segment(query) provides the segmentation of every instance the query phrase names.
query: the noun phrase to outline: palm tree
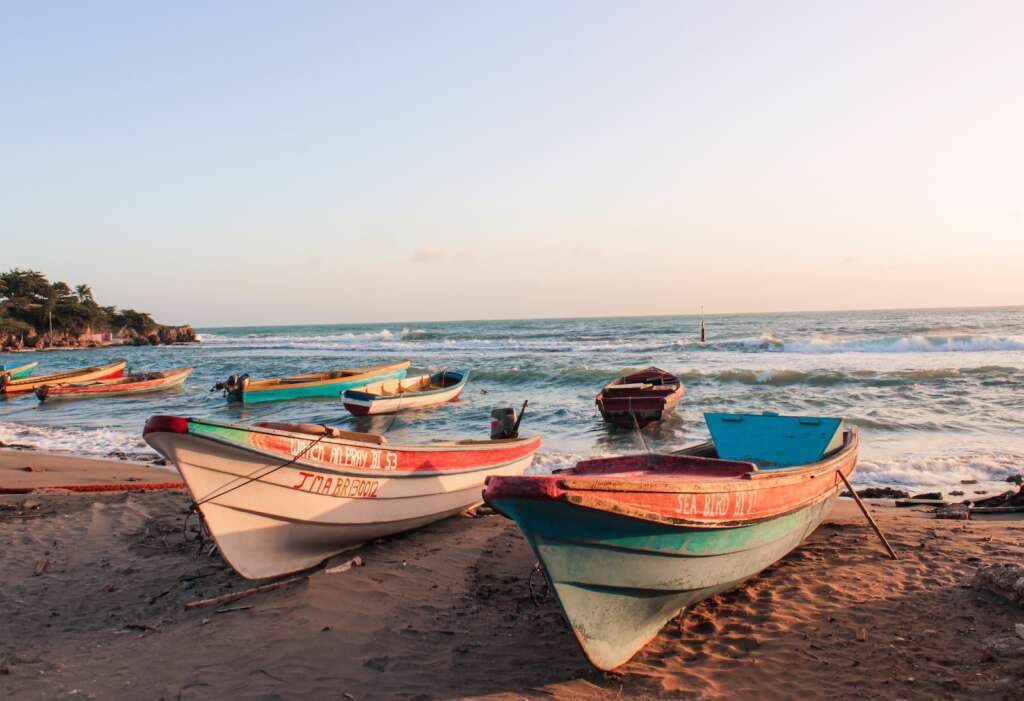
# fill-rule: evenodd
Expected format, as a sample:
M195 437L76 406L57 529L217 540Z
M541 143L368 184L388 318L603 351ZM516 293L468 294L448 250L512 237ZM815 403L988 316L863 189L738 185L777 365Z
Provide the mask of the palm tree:
M81 284L75 287L75 292L78 298L78 301L82 304L91 305L95 304L93 293L89 285Z

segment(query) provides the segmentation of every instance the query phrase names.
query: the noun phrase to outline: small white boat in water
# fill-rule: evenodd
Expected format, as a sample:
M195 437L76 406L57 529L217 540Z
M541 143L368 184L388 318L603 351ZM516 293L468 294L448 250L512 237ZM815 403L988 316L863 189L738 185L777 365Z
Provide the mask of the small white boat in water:
M345 431L320 425L267 423L245 426L171 416L153 416L147 422L143 435L148 444L177 466L225 560L243 577L257 580L309 568L347 548L375 538L413 529L458 513L481 502L485 479L495 475L521 475L542 443L540 437L487 440L448 441L419 445L390 445L383 436Z
M469 371L445 370L439 373L419 375L411 378L388 380L371 384L360 390L347 390L342 395L344 406L353 415L360 416L395 413L402 410L417 409L442 404L456 400L463 390L468 379Z

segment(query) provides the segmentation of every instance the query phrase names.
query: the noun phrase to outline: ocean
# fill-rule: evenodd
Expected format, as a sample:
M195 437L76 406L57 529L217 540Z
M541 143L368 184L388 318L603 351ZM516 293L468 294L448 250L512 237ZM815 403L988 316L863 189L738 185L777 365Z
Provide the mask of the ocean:
M141 439L142 424L151 414L175 414L229 421L289 420L330 424L353 430L385 431L393 443L488 436L491 407L529 405L520 433L542 435L545 443L532 468L538 472L567 466L584 457L641 451L636 433L604 425L593 402L599 387L628 369L655 365L679 375L687 389L671 417L644 430L644 441L655 450L675 449L708 437L702 415L705 410L839 416L862 430L861 457L855 481L860 485L890 485L916 490L1006 490L1006 477L1024 472L1024 307L1006 308L808 313L706 316L707 342L699 342L699 318L694 316L438 322L211 328L198 329L203 343L188 346L96 349L0 355L0 362L14 365L38 359L37 375L127 357L134 372L192 366L196 372L182 390L142 397L40 404L33 396L0 401L0 441L99 456L120 451L130 456L152 454ZM334 399L267 403L248 407L230 405L210 387L235 372L261 377L374 364L407 358L414 362L411 372L470 369L470 382L460 402L401 415L355 419Z

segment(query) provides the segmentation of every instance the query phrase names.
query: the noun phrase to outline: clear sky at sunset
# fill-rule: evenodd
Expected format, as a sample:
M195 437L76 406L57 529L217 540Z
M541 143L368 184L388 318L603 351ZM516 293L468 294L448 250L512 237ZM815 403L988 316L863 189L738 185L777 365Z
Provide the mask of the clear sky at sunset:
M307 3L6 3L0 18L0 269L32 267L71 284L90 282L100 302L151 311L158 320L206 325L692 313L702 304L708 312L1022 304L1024 294L1024 2Z

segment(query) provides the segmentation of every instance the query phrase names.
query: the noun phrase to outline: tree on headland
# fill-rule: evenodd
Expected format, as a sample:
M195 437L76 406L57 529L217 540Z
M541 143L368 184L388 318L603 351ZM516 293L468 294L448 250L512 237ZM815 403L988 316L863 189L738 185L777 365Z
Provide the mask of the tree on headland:
M190 328L184 333L167 333L170 327L162 327L147 313L130 309L120 310L113 306L101 306L96 303L91 286L83 284L72 287L63 281L51 282L40 271L15 269L0 274L0 345L31 345L76 344L82 337L105 333L109 333L131 339L146 339L155 343L157 337L164 342L174 342L178 340L194 340L194 333Z
M90 286L82 284L75 287L75 292L80 304L85 305L95 305L92 291Z

